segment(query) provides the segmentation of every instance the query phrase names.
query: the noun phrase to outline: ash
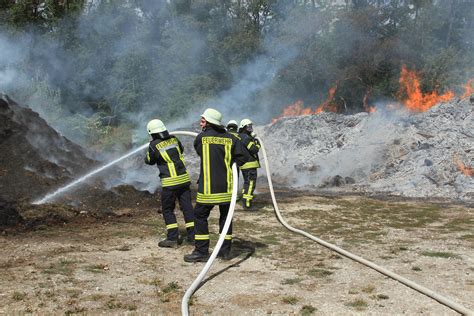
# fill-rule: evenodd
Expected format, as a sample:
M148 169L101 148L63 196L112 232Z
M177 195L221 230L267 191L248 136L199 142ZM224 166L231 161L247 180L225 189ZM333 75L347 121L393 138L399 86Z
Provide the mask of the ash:
M466 98L439 104L422 113L412 113L400 110L394 111L383 109L379 106L375 114L360 113L353 115L345 115L332 113L286 118L281 119L273 124L257 128L256 131L265 143L271 166L272 175L279 184L295 186L304 189L370 193L420 198L437 198L459 200L467 202L474 202L474 179L471 169L474 165L474 125L473 104Z

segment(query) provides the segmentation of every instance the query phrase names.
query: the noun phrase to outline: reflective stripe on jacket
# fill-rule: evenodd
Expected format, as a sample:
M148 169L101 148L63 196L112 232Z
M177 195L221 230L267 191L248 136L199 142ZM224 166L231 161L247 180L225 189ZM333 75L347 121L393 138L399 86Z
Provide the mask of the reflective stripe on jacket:
M156 164L160 172L160 176L162 184L162 187L179 187L187 185L190 185L190 178L185 165L183 154L183 147L179 140L174 136L170 136L168 139L156 139L151 141L145 158L145 163L152 165Z

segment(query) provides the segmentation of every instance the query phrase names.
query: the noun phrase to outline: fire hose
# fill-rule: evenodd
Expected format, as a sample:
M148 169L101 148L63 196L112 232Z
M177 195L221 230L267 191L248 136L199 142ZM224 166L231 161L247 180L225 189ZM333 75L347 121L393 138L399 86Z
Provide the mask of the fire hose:
M362 264L411 288L429 297L463 315L474 315L474 312L459 304L433 291L365 259L314 236L302 230L293 227L288 224L282 216L277 203L271 178L271 174L267 156L263 141L257 137L260 143L264 161L265 161L265 169L275 214L278 220L284 227L293 232L304 236L331 250L332 250L352 260ZM216 245L210 257L201 272L184 294L181 307L183 316L189 316L188 305L189 299L199 285L210 268L217 255L221 247L233 216L236 202L238 182L236 165L232 164L233 180L233 184L232 197L228 215L223 229ZM198 133L177 131L170 134L196 136Z

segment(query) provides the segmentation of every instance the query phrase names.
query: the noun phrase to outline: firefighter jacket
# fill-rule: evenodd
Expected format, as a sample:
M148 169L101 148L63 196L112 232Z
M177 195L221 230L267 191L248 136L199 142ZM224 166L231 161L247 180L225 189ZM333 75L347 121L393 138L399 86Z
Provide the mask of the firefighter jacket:
M162 187L176 188L190 185L190 178L186 168L183 156L183 147L179 140L174 136L170 136L169 138L163 139L156 139L151 141L145 158L145 163L151 165L157 164L157 166L160 172L160 176L162 184Z
M244 132L243 132L239 134L241 141L243 145L247 150L250 155L250 158L248 162L241 166L241 170L249 169L260 168L259 158L258 154L260 147L260 145L256 139L250 135Z
M203 204L225 204L230 203L231 199L233 183L232 164L235 162L240 166L247 162L249 158L242 144L236 137L222 129L212 126L207 126L204 131L197 136L194 142L194 147L197 153L201 157L200 174L198 184L197 202Z

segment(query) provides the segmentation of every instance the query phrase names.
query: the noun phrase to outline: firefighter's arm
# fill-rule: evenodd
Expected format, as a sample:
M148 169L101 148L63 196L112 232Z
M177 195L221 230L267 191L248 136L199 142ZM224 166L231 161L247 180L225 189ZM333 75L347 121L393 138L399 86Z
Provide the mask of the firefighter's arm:
M150 147L149 145L145 158L145 163L149 165L154 165L156 162L155 152L150 143Z
M251 135L255 144L255 145L257 148L259 150L261 146L259 140L255 137L257 136L256 133L252 132L252 134Z
M251 158L248 151L245 148L243 142L237 141L236 140L234 147L234 153L233 151L234 157L234 161L238 164L236 165L241 166L249 161Z
M194 146L195 150L199 157L202 153L202 144L201 140L202 136L200 134L195 138L194 142Z
M257 154L259 151L260 146L256 144L255 141L251 140L250 140L246 146L247 150L252 154Z

